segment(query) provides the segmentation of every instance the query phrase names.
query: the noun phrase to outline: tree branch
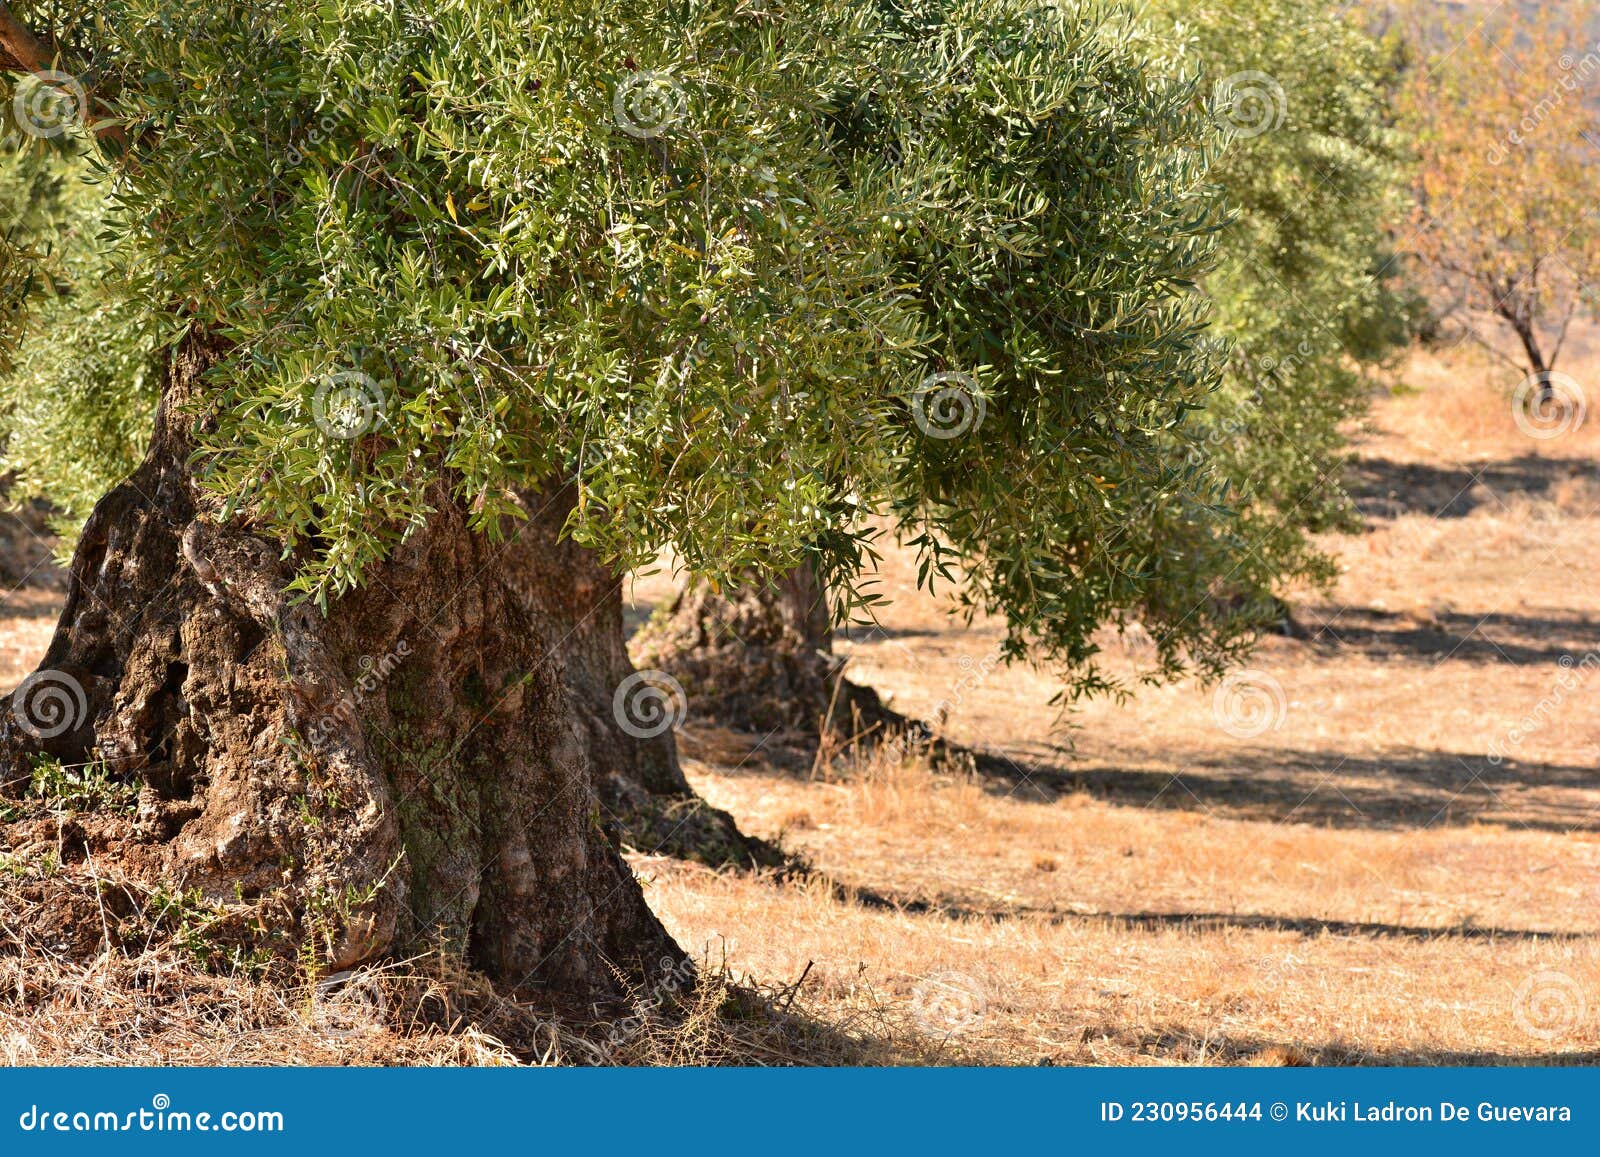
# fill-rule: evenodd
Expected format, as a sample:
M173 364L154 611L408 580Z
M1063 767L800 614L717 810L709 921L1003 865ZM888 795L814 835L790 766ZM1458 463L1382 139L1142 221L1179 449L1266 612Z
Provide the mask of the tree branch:
M57 65L55 54L36 34L19 20L5 1L0 0L0 50L5 54L0 59L0 70L29 72L36 75L48 72ZM84 113L86 125L95 138L113 142L119 151L126 148L127 138L123 127L94 112L94 93L86 93Z
M1560 323L1552 350L1547 364L1549 369L1553 370L1557 359L1560 355L1568 336L1571 324L1577 312L1579 301L1575 294L1568 302L1565 314Z
M0 61L0 68L37 73L47 71L53 66L53 57L39 38L18 19L4 0L0 0L0 48L4 49L9 59Z

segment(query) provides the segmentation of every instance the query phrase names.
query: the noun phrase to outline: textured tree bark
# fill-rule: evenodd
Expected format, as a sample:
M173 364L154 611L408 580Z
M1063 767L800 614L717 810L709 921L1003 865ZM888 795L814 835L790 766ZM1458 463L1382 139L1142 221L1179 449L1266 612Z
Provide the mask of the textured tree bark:
M637 882L602 829L594 767L622 760L574 698L569 672L583 684L605 664L572 663L572 618L597 592L553 557L538 568L468 530L463 511L441 492L435 514L356 591L333 602L325 615L282 594L293 568L275 543L213 517L217 500L198 489L187 465L191 445L183 407L216 351L193 337L174 353L148 458L91 514L72 564L67 605L41 668L0 707L0 790L17 790L41 752L72 764L102 759L114 778L141 785L136 846L124 856L127 871L248 908L251 936L286 956L313 946L333 969L382 955L443 944L499 981L587 998L609 994L682 954L647 907Z
M847 734L861 727L905 725L908 721L885 706L873 690L847 681L833 653L831 624L825 591L811 567L799 567L766 584L754 578L737 589L717 592L706 581L692 577L673 602L641 629L633 644L641 666L665 670L684 686L694 715L738 729L761 733L779 730L814 739L825 728Z
M669 686L664 693L630 661L626 639L621 580L602 564L598 556L559 534L575 501L570 489L544 496L524 495L531 519L508 547L505 570L528 605L553 616L562 637L567 691L584 732L607 830L615 842L646 851L697 860L714 866L781 867L786 859L777 847L741 833L731 815L707 805L687 782L679 762L674 729L687 707Z

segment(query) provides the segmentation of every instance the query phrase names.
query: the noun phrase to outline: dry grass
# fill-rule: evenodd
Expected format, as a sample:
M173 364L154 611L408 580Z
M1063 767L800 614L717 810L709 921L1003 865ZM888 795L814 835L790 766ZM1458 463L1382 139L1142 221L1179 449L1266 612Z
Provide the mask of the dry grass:
M791 975L812 962L808 1005L816 1015L853 1010L862 999L897 1001L914 1013L929 978L956 976L982 999L983 1016L942 1042L946 1059L996 1063L1130 1063L1306 1060L1435 1063L1592 1058L1593 1023L1571 1023L1547 1038L1526 1032L1517 1022L1517 990L1530 976L1556 970L1595 993L1600 963L1593 934L1600 925L1600 846L1568 836L1467 827L1379 832L1216 818L1197 811L1129 807L1074 793L1046 802L977 786L911 761L834 784L723 775L695 766L697 785L759 830L773 831L802 801L812 822L789 835L826 875L809 887L774 888L762 881L665 862L652 865L649 895L681 938L713 943L759 975Z
M1474 318L1470 324L1479 337L1501 352L1499 356L1488 354L1479 340L1467 336L1463 326L1450 341L1434 349L1416 351L1392 379L1398 393L1383 406L1381 422L1370 431L1370 447L1398 459L1434 462L1462 462L1528 456L1554 460L1593 460L1600 449L1600 416L1591 412L1575 429L1546 441L1528 437L1513 421L1513 396L1522 374L1502 360L1515 352L1502 329L1488 319ZM1600 326L1575 324L1555 370L1583 390L1590 408L1600 404Z
M983 753L983 784L908 764L826 783L803 782L766 768L727 736L702 731L686 741L696 786L758 833L782 835L832 881L867 893L867 903L842 900L835 888L776 892L758 882L662 864L652 880L652 900L686 941L717 936L746 969L782 976L813 960L813 1009L848 1008L865 988L912 1008L926 978L959 974L984 996L985 1016L944 1045L949 1059L1074 1063L1454 1063L1600 1060L1600 701L1559 664L1600 645L1600 486L1595 423L1548 442L1527 437L1511 419L1514 378L1467 349L1418 355L1394 383L1425 386L1383 398L1358 442L1352 477L1367 531L1329 543L1346 570L1331 598L1308 594L1297 612L1311 639L1266 639L1248 677L1281 696L1265 731L1243 738L1220 727L1214 690L1189 683L1143 691L1127 704L1093 703L1064 721L1046 705L1054 686L1043 672L989 668L998 633L993 623L955 630L938 601L916 593L912 559L890 554L880 576L893 601L881 631L840 642L853 672L914 716L951 704L944 731ZM1600 401L1593 336L1580 334L1570 371ZM1140 641L1107 638L1113 660L1134 669ZM1540 724L1515 744L1507 736L1530 713Z
M145 929L102 908L102 917L115 927L123 948L94 955L59 940L54 914L136 886L114 874L99 876L35 860L25 872L8 867L14 885L0 891L0 1065L416 1065L420 1066L778 1064L795 1063L868 1064L932 1058L921 1038L905 1040L893 1017L866 1006L821 1022L795 1006L796 986L771 986L732 976L724 961L704 954L693 968L671 967L619 1006L604 1009L544 1006L510 998L450 956L433 954L326 976L198 959L193 931L156 918L164 903L139 905Z
M1383 400L1358 440L1352 487L1368 523L1364 534L1330 542L1346 570L1332 595L1306 594L1296 612L1307 637L1266 639L1246 679L1262 718L1194 683L1143 691L1126 704L1094 703L1065 719L1047 705L1055 686L1044 672L993 667L996 624L961 629L914 584L914 560L892 551L881 568L886 630L839 640L853 672L914 717L947 705L943 732L979 753L973 768L932 759L923 747L852 749L814 776L766 756L760 741L691 722L681 738L690 779L753 833L781 839L816 869L806 880L731 873L641 854L633 860L652 904L712 980L665 1015L656 993L641 993L631 1014L602 1021L512 1003L440 960L395 965L322 992L302 979L205 976L166 944L137 957L72 964L40 942L0 953L0 1058L26 1062L581 1063L591 1062L1221 1064L1595 1062L1600 1003L1600 704L1582 669L1560 665L1600 644L1600 475L1596 423L1549 442L1527 438L1511 421L1508 375L1465 349L1417 355ZM43 647L50 617L11 596L0 649L15 680ZM1571 374L1600 386L1592 335L1580 335ZM669 576L636 583L636 616L671 592ZM1138 637L1106 640L1113 662L1135 669Z

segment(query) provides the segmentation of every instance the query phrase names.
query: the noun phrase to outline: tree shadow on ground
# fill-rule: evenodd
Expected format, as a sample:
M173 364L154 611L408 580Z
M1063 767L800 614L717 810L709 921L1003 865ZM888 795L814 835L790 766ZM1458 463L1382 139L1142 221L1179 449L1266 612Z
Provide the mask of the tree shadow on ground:
M1256 913L1186 912L1079 912L1027 905L987 906L971 904L958 898L907 897L825 876L827 884L839 900L868 908L909 914L942 916L949 919L1001 923L1026 920L1051 925L1109 925L1128 930L1149 933L1171 930L1200 933L1236 931L1284 932L1308 938L1323 936L1429 941L1452 939L1479 941L1574 941L1594 937L1592 931L1504 928L1467 923L1444 926L1414 925L1372 921L1341 920Z
M833 639L858 644L910 638L938 638L950 633L944 627L900 627L874 623L868 626L852 625L836 628L833 632ZM960 621L952 619L952 624L958 626Z
M1359 458L1347 463L1343 481L1360 514L1369 519L1392 519L1405 514L1421 514L1439 518L1463 518L1481 507L1499 509L1514 492L1541 499L1553 498L1558 487L1575 480L1600 483L1600 464L1578 460L1553 460L1525 454L1520 457L1456 467L1394 461L1378 458Z
M1314 607L1300 616L1299 631L1310 645L1326 653L1352 649L1377 658L1405 658L1476 663L1507 663L1515 665L1549 665L1584 654L1600 643L1600 622L1581 616L1535 615L1496 613L1480 615L1449 611L1407 614L1366 607Z
M1020 758L1007 753L985 752L979 757L979 771L1019 798L1048 799L1076 791L1118 805L1208 813L1219 817L1353 829L1400 830L1487 824L1508 828L1551 832L1600 831L1600 772L1593 766L1504 761L1496 766L1482 754L1412 749L1364 755L1254 747L1220 756L1198 756L1184 767L1126 766L1078 767L1051 759Z
M1220 818L1349 829L1402 830L1488 825L1517 830L1553 832L1600 831L1600 768L1585 764L1549 764L1506 759L1495 765L1483 753L1406 749L1358 754L1270 747L1246 747L1223 754L1197 754L1181 768L1155 762L1081 765L1059 749L1041 745L1009 751L992 748L970 751L974 768L990 793L1026 802L1051 803L1068 794L1081 793L1116 806L1197 812ZM808 749L788 746L777 738L715 728L697 728L679 733L683 755L712 764L720 775L795 779L813 772Z

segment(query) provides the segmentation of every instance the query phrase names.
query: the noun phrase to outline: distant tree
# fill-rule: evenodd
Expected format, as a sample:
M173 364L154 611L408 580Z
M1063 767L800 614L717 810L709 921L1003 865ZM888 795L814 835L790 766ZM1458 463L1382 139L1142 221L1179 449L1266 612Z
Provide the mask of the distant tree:
M1591 7L1576 3L1545 3L1459 13L1443 34L1417 25L1410 36L1415 62L1404 89L1404 126L1417 145L1416 205L1409 240L1437 298L1489 312L1514 335L1520 357L1505 357L1494 342L1484 343L1539 386L1524 393L1524 404L1566 402L1553 375L1573 319L1595 310L1600 279L1600 216L1594 212L1594 189L1600 185L1600 48L1586 27Z

